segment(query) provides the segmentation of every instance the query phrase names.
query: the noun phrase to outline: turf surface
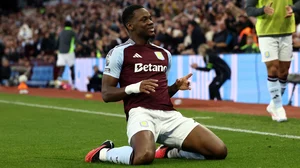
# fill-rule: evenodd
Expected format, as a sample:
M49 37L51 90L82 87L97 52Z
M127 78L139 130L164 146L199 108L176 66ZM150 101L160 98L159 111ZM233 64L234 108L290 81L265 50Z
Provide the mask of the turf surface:
M94 164L89 164L84 162L84 158L87 152L107 139L113 140L117 146L127 145L126 124L124 117L119 117L100 115L85 113L78 113L72 112L72 109L80 109L88 111L97 112L111 113L123 115L123 108L121 104L111 103L107 104L96 101L92 101L69 99L46 98L22 95L13 95L0 93L0 168L9 167L27 168L42 167L53 167L57 168L62 167L122 167L125 165L116 165L108 163ZM300 161L298 158L299 154L300 139L279 137L221 130L216 129L212 129L227 145L229 153L228 157L222 161L199 161L179 159L165 159L155 160L151 166L140 166L143 167L157 167L161 168L174 167L187 167L192 168L196 167L217 168L226 167L230 168L237 167L249 168L260 167L299 167ZM300 138L300 121L297 119L291 119L285 123L280 123L272 122L270 117L219 113L211 112L199 112L187 110L180 110L185 116L192 117L212 117L208 119L195 119L206 125L224 127L229 127L233 129L240 129L272 133L294 135ZM47 105L46 107L56 107L59 109L35 107L13 104L1 103L1 100L12 103L20 102L38 105ZM61 107L68 108L72 108L71 111L62 110Z

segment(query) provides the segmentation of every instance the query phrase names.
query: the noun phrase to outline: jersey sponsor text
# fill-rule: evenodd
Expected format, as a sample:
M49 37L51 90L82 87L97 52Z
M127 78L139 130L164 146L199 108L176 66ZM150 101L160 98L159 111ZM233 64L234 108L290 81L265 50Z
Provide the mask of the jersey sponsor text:
M145 72L166 72L167 70L167 66L159 65L154 65L150 63L149 64L137 63L135 65L134 72L136 73L144 71Z

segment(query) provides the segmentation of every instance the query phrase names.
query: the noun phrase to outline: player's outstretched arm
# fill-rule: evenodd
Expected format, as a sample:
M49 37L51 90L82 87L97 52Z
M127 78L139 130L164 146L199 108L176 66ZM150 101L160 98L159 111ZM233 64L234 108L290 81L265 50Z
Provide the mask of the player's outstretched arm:
M208 72L212 69L213 65L214 64L209 63L205 66L207 67L199 67L197 63L193 63L192 65L191 63L191 66L193 69L203 71Z
M134 84L129 85L125 87L119 88L117 87L118 81L118 79L108 75L103 75L102 84L102 97L105 102L114 102L122 100L128 95L135 93L143 93L150 94L151 92L155 92L155 88L159 85L157 83L158 81L159 80L152 79L144 80Z
M272 3L269 4L261 8L256 8L256 6L258 2L258 0L247 0L246 3L246 12L249 17L251 16L255 17L260 16L266 14L268 15L272 15L274 13L274 9L272 7Z

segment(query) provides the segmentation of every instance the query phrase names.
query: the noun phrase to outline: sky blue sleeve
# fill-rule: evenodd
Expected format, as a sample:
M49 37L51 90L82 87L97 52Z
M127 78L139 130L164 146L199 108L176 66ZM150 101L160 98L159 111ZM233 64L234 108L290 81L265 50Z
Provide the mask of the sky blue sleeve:
M172 57L171 53L167 51L168 57L168 65L166 74L168 78L168 75L172 65Z
M111 50L110 50L106 57L106 64L104 72L105 75L108 75L113 77L119 79L120 74L123 63L124 58L123 53L123 49L121 48L115 48Z

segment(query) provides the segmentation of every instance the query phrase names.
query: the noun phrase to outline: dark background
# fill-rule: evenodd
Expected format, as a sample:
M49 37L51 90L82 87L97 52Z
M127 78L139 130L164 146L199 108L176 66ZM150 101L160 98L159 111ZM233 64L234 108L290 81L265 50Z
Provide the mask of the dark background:
M28 7L42 7L43 2L46 2L50 0L1 0L0 3L0 15L7 15L12 12L16 12L20 11L20 9Z

